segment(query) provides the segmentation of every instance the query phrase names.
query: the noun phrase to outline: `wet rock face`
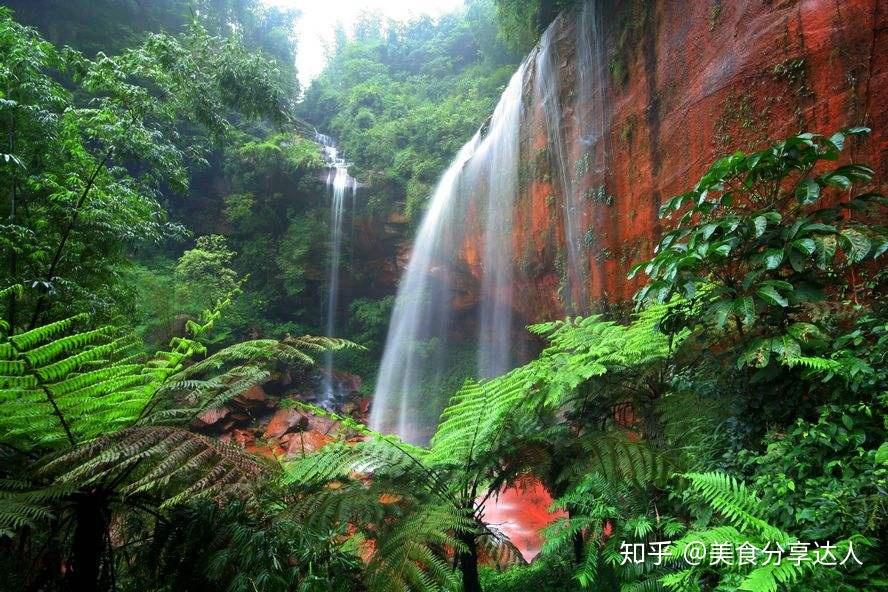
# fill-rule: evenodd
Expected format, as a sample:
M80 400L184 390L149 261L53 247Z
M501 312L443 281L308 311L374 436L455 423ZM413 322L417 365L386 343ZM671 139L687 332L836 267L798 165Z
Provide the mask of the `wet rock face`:
M750 151L802 130L826 133L847 125L866 124L874 130L870 138L848 150L853 161L870 163L882 181L888 164L888 53L882 49L888 36L888 10L878 8L880 0L730 1L605 0L599 3L603 58L607 68L600 102L596 103L598 89L583 91L578 76L577 27L582 24L577 12L565 12L553 24L552 40L559 90L562 140L575 195L581 196L579 210L581 267L573 278L565 268L564 202L553 164L553 146L533 80L540 72L528 68L522 129L522 184L513 226L516 308L526 323L569 315L570 290L582 285L592 309L631 298L639 283L625 279L630 265L650 255L661 228L656 213L661 202L691 187L715 158L735 150ZM462 259L476 278L482 276L475 245L482 243L480 228L465 238ZM580 122L600 108L605 132L590 141Z

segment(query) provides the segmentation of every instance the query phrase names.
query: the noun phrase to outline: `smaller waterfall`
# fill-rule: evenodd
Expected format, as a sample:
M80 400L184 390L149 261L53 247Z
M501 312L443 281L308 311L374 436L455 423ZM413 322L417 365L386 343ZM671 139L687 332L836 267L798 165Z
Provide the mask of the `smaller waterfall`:
M562 298L567 314L586 314L589 308L588 283L588 260L584 251L589 220L584 217L587 195L582 188L589 185L585 176L592 173L602 180L607 159L607 143L603 140L607 125L605 112L608 78L606 65L603 29L600 12L595 1L587 0L580 7L572 45L577 53L575 73L563 72L555 38L559 31L555 23L545 31L540 40L536 57L535 93L541 104L547 131L550 157L563 211L563 227L566 256ZM565 108L561 101L572 101L573 119L571 133L565 134ZM565 96L566 84L572 81L563 77L572 75L577 97Z
M329 169L326 182L330 201L330 253L327 274L325 313L325 336L335 337L337 332L337 313L339 304L342 251L343 224L346 194L350 192L353 207L358 183L348 173L349 164L341 157L333 140L324 134L316 133L316 138L323 148L325 161ZM333 353L328 351L324 356L325 363L322 387L322 398L318 402L323 406L329 405L336 396L336 384L333 374Z

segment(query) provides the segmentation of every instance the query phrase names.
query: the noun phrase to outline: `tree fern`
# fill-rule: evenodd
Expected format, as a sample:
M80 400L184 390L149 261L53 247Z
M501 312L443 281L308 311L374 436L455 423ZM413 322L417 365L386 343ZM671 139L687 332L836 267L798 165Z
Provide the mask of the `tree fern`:
M172 339L169 349L144 359L138 340L113 327L76 330L88 320L83 314L10 336L4 324L0 340L0 444L36 460L36 471L15 490L0 490L0 527L6 534L17 531L39 519L59 519L66 514L76 517L74 539L88 538L91 555L72 549L80 573L107 562L97 556L108 543L99 540L110 526L107 516L124 504L142 506L147 495L163 509L194 499L207 498L222 502L237 498L254 500L256 488L278 468L255 459L240 448L189 432L186 425L201 411L221 405L269 377L264 366L274 359L303 364L312 362L311 354L329 347L349 347L346 341L309 337L288 339L278 342L259 340L226 348L193 364L193 358L207 353L202 340L218 318L223 304L203 315L200 322L188 322L189 336Z
M684 475L690 482L693 493L702 501L710 506L726 519L732 525L742 532L752 532L762 539L783 542L789 540L789 535L772 526L760 517L762 503L757 495L743 483L732 476L721 472L710 472L708 473L691 473Z

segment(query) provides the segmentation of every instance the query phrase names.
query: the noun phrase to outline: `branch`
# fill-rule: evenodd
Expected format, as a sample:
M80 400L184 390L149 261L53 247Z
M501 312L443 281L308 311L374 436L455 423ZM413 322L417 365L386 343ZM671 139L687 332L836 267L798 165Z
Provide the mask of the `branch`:
M48 284L55 275L58 266L67 242L79 216L80 211L100 172L106 166L112 155L114 150L113 146L108 148L104 156L90 176L75 206L68 224L63 233L46 276L45 280ZM35 306L35 310L29 325L28 330L33 329L37 324L46 304L46 296L44 292L39 298Z

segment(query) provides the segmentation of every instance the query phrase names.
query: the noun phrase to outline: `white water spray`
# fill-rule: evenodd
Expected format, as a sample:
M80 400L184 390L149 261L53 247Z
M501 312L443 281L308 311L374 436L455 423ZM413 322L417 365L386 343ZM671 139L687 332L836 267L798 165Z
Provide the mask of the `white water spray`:
M339 302L343 225L346 194L351 191L353 205L358 183L348 173L348 163L339 155L337 147L330 137L319 133L315 137L324 149L325 162L329 168L326 183L330 197L330 254L327 273L327 295L325 309L325 336L336 337L337 328L337 314ZM336 394L335 382L333 375L333 353L327 350L324 356L325 367L323 376L321 405L329 405Z

